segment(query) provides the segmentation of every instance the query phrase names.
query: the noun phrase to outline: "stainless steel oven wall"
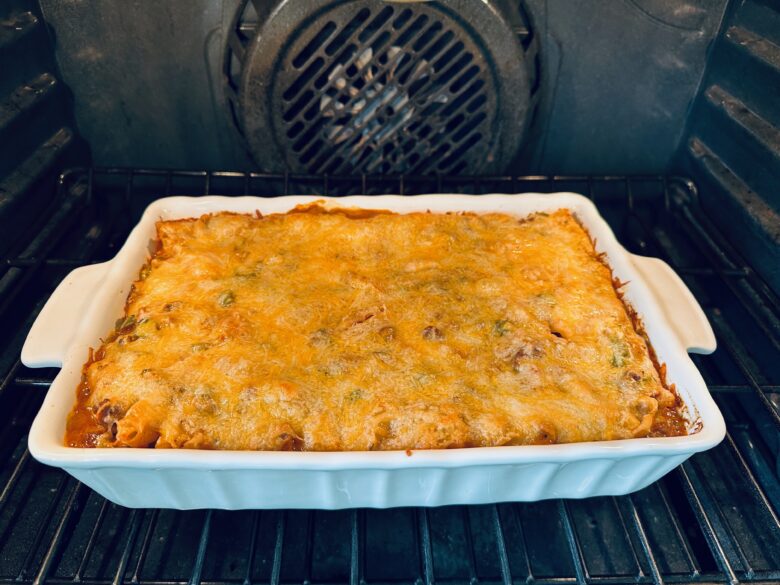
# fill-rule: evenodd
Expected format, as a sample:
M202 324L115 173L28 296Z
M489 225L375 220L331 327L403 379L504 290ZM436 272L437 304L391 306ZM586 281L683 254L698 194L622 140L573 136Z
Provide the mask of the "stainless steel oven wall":
M719 28L727 0L622 0L575 2L568 0L527 0L527 7L541 42L543 99L536 126L513 172L600 173L662 172L666 169L682 135L686 115L701 80L709 47ZM76 116L83 133L90 143L95 165L254 169L242 147L228 115L221 84L221 62L226 33L238 4L237 0L137 1L97 0L90 2L39 0L46 19L55 33L57 58L65 80L76 96Z
M196 168L248 168L252 166L229 122L221 89L221 62L225 29L229 24L238 2L234 0L125 1L101 0L90 2L43 0L40 4L45 18L56 38L56 57L68 85L74 93L76 116L92 148L93 164L98 165Z
M550 173L563 171L568 173L659 172L665 170L682 134L685 119L704 70L709 47L719 28L727 2L723 0L622 0L574 2L570 0L527 0L529 12L533 15L540 35L544 86L538 138L528 145L528 171Z
M52 44L37 4L34 0L10 0L0 4L0 254L6 253L18 240L31 223L40 218L40 211L51 199L51 182L64 166L71 164L85 154L84 144L79 141L72 112L72 97L60 78L53 55Z
M675 172L694 178L700 190L708 194L700 200L707 213L744 256L751 259L760 273L776 291L780 291L780 152L780 5L770 0L749 0L732 4L716 41L713 45L699 93L687 122L687 128L674 164Z

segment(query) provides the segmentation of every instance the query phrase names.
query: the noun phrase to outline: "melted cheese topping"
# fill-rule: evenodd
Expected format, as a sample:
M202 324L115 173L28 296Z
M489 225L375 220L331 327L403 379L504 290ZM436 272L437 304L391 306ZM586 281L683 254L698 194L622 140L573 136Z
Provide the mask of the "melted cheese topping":
M362 450L420 449L574 442L686 433L679 398L663 382L643 335L638 332L590 238L569 211L534 215L522 221L504 214L451 214L324 211L316 206L290 213L259 217L222 213L196 219L158 222L159 248L134 285L118 328L85 365L78 403L69 420L66 441L71 446L241 449L246 450Z

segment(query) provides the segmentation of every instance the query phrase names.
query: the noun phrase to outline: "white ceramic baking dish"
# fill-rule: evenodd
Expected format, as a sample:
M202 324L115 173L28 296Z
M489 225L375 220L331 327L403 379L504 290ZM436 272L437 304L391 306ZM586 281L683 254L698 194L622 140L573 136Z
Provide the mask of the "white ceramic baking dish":
M113 261L75 269L56 289L31 329L22 352L22 362L29 367L61 367L32 426L29 438L30 453L41 462L62 468L110 500L128 507L199 508L321 508L429 506L617 495L635 491L655 481L695 453L714 447L725 437L724 420L687 352L709 353L715 350L715 337L700 306L676 274L661 260L630 255L618 242L592 202L579 194L487 195L363 196L334 199L305 196L269 198L179 197L160 199L149 207ZM90 347L97 347L122 312L129 288L147 257L157 220L190 217L220 211L275 213L318 199L334 206L388 209L403 213L423 210L444 211L501 212L524 217L532 212L565 208L572 210L597 242L598 251L605 252L616 277L627 283L624 296L640 315L660 361L666 363L669 381L675 383L697 433L675 438L649 438L575 444L399 452L244 452L134 449L82 449L63 446L66 418L75 401L75 390Z

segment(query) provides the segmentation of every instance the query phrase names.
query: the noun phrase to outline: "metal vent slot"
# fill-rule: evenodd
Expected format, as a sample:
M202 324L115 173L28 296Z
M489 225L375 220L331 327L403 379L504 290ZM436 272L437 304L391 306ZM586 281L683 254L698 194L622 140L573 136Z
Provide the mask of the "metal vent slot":
M328 39L338 27L335 22L328 22L312 40L304 48L293 60L293 66L298 69L302 67L314 54Z
M291 86L284 92L284 100L292 100L309 81L313 76L317 74L326 61L323 58L319 57L313 61Z
M404 46L424 27L428 20L427 15L421 15L399 36L397 42L399 46Z
M468 71L459 77L451 87L450 90L452 93L456 93L460 92L463 87L475 77L477 76L480 70L477 66L472 66Z
M446 85L459 73L472 61L472 55L467 53L460 56L456 62L452 63L442 75L438 79L439 83ZM455 83L450 89L450 93L457 93L459 88Z
M296 121L294 125L288 129L286 134L288 138L293 139L305 128L304 124L300 121Z
M479 133L473 134L463 143L446 159L438 165L438 171L444 171L453 164L461 157L467 153L471 148L477 144L482 137Z
M422 59L426 61L430 61L444 48L449 46L449 44L455 35L450 31L446 31L437 41L437 42L433 44L431 48L422 55Z
M448 63L460 53L464 49L463 43L460 41L449 47L447 51L434 63L433 68L436 70L440 69Z
M484 112L480 112L479 114L475 116L464 126L459 130L453 134L453 140L456 142L460 142L467 134L473 130L485 119L486 115ZM459 114L462 120L462 114Z
M434 22L426 31L426 32L417 39L413 46L413 51L418 52L424 48L435 36L437 34L442 30L443 26L440 22Z
M473 113L477 111L481 106L485 104L487 100L486 96L480 95L467 106L467 110L469 113Z
M484 80L478 79L459 95L460 96L444 109L443 115L448 116L452 115L459 110L459 108L480 90L484 85Z
M413 14L412 9L404 9L401 13L393 22L393 28L397 30L402 29L412 16Z
M377 32L381 30L383 26L390 19L394 12L393 8L387 6L365 27L358 37L359 41L365 42Z
M284 119L289 122L294 119L297 115L315 95L313 91L309 90L303 94L303 95L284 115Z
M338 36L327 46L325 51L327 55L332 56L338 51L353 34L369 17L371 13L367 8L364 8L346 25Z
M390 5L375 14L365 8L337 33L329 21L296 55L292 65L305 71L293 79L281 96L288 103L282 118L288 125L285 135L296 140L290 146L300 162L311 173L373 172L378 173L415 169L421 173L450 167L462 158L469 159L476 137L483 137L489 131L475 132L483 125L488 125L487 98L471 101L477 91L485 85L488 76L483 59L440 20L428 14L413 15L408 9L399 12ZM430 132L415 134L411 127L417 116L432 116L438 131L429 137ZM325 69L323 58L317 55L319 47L333 34L337 35L325 49L326 55L339 55ZM471 109L460 108L469 101ZM448 154L445 164L440 158Z

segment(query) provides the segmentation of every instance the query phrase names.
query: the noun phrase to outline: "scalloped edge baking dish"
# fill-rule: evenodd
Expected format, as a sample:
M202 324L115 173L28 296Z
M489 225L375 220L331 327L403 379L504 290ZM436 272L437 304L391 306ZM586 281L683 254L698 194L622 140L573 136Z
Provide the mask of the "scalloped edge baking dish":
M61 468L113 502L131 507L251 509L255 508L323 508L422 506L487 503L626 494L649 485L695 453L715 447L725 436L724 420L687 352L710 353L716 348L715 336L699 304L677 275L661 260L631 255L622 247L591 201L575 193L552 194L486 195L359 196L339 198L311 196L259 197L169 197L150 204L114 260L73 270L56 289L31 328L22 351L22 362L29 367L63 367L51 386L29 433L29 450L39 462ZM147 255L157 220L190 217L218 211L277 213L314 200L336 207L358 207L398 211L449 211L500 212L520 216L567 207L575 213L604 253L616 277L625 283L625 298L637 311L660 361L666 364L668 380L676 385L698 432L684 437L635 439L562 445L520 446L403 452L257 452L71 448L63 445L66 418L74 402L74 393L90 346L95 347L121 314L128 291Z

